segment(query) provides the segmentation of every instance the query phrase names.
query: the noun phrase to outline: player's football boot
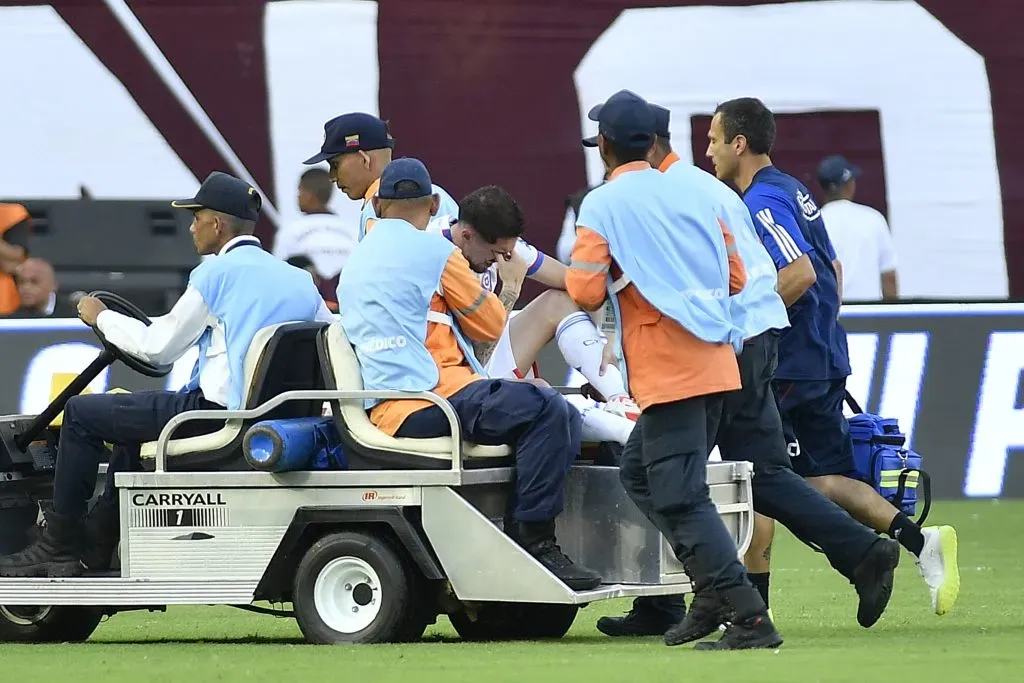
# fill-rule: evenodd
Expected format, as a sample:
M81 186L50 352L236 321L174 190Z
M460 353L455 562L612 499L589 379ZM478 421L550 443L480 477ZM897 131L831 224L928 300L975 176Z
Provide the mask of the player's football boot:
M960 578L958 564L958 540L956 530L952 526L924 527L922 532L925 542L920 556L915 562L930 591L932 607L936 614L943 615L952 608L958 597L960 585Z
M857 617L858 623L865 628L870 628L880 618L887 606L892 593L895 570L899 563L900 551L897 541L879 538L871 547L853 573L853 583L859 598Z
M622 396L611 399L602 406L603 410L629 419L635 422L638 418L641 411L633 399L627 396Z

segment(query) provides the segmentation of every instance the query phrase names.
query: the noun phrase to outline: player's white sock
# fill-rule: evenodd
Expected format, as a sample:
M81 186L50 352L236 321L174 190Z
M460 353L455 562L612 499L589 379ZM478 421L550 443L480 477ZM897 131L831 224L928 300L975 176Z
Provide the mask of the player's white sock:
M582 441L587 442L616 442L624 446L636 423L626 418L602 410L600 404L579 394L566 396L566 400L576 407L582 415Z
M602 336L587 313L580 311L566 316L557 326L555 338L562 355L570 367L576 368L586 377L590 384L608 400L627 394L621 374L618 368L612 365L607 368L603 377L600 373L601 362L606 341Z

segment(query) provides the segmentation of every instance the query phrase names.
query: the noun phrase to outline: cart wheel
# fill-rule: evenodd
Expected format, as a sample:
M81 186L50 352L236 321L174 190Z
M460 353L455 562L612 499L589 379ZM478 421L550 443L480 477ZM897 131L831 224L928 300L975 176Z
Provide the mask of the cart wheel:
M297 569L294 581L293 604L297 622L307 641L320 644L397 642L419 638L426 626L419 596L415 591L415 575L388 543L375 536L357 532L342 532L328 535L320 539L306 552Z
M569 630L579 609L577 605L529 603L485 603L479 606L475 621L463 610L449 615L450 622L462 639L470 641L511 640L537 640L562 638Z
M9 642L55 643L60 642L82 642L88 639L102 619L104 612L103 608L59 606L50 606L0 605L0 641Z

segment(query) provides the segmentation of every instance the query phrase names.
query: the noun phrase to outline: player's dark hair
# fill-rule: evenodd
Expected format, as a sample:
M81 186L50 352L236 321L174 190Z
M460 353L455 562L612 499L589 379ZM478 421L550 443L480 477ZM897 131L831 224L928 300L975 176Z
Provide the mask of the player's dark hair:
M321 168L311 168L303 173L300 178L299 187L314 195L322 204L326 205L330 200L334 187L327 171Z
M670 139L658 136L655 141L654 147L661 153L664 154L668 154L672 152L672 148Z
M471 227L486 241L493 244L497 239L520 237L523 233L525 225L524 215L515 199L503 188L492 185L475 190L462 199L459 205L459 221Z
M720 117L726 143L732 142L738 135L743 135L751 152L755 154L770 154L773 148L776 132L776 125L773 113L757 98L746 97L730 100L719 104L715 111Z

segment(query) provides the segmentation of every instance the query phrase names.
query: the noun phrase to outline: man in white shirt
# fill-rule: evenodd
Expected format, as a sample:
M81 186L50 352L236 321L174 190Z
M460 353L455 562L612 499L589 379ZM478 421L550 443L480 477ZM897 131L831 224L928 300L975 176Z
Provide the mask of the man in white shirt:
M323 283L321 295L333 297L337 287L337 278L357 242L358 224L355 219L344 218L327 209L335 187L327 171L317 166L304 172L300 178L298 190L298 203L302 216L286 224L277 232L273 252L276 257L286 261L293 256L305 256L310 260Z
M118 510L113 483L114 472L129 470L138 461L140 444L157 438L165 425L177 414L198 409L243 408L244 360L255 333L266 326L291 321L333 320L309 273L282 262L266 252L252 234L262 203L260 195L242 180L216 171L205 180L194 198L171 204L195 212L190 231L199 254L216 256L201 263L191 273L186 291L167 315L152 319L150 325L110 310L94 297L83 297L77 307L82 321L101 330L107 341L127 353L158 366L173 363L198 342L199 358L188 385L178 392L157 391L132 394L77 395L66 402L59 440L52 509L46 515L46 525L36 543L16 554L0 557L0 576L74 576L82 573L84 564L91 569L107 569L119 536ZM105 441L116 445L109 464L106 490L86 521L86 509L93 492ZM208 423L177 432L178 438L212 429Z
M884 216L873 208L852 201L856 191L856 179L862 171L840 155L833 155L823 160L818 169L818 181L825 194L825 201L821 208L821 214L839 261L842 265L841 294L843 302L862 302L893 301L898 299L897 274L897 260L889 227Z

